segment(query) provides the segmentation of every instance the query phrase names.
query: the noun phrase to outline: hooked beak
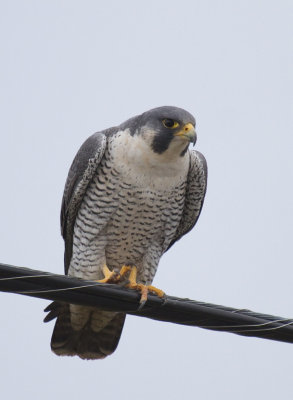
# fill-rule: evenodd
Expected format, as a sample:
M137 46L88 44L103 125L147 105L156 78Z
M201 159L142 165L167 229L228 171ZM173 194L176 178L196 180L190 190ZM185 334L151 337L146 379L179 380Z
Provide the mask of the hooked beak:
M186 123L181 130L174 135L174 136L178 136L183 138L189 140L190 143L194 143L192 144L195 145L197 137L194 125L190 123Z

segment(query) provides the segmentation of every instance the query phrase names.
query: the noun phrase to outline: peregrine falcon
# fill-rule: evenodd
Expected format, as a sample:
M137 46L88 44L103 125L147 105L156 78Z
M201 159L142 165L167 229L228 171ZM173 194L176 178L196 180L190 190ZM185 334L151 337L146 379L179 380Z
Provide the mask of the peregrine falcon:
M161 257L176 241L193 228L201 212L207 185L207 167L205 159L201 153L189 150L189 143L196 143L195 120L190 113L177 107L163 106L146 112L130 119L118 126L93 134L84 142L71 165L65 186L61 212L61 229L65 244L65 274L75 277L103 282L117 282L125 279L129 287L140 291L142 300L145 301L149 290L162 297L163 292L151 285ZM102 359L114 352L118 344L125 319L125 313L105 311L83 306L53 303L46 321L57 318L51 341L51 349L58 355L78 356L83 359Z

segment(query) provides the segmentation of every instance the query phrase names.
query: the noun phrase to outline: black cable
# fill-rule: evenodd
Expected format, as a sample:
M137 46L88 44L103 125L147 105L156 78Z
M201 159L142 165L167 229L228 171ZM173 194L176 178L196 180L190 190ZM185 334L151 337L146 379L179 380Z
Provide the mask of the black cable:
M163 299L149 293L148 299L142 310L138 311L140 296L138 292L116 285L103 284L91 281L87 281L66 276L3 264L0 264L0 291L7 292L74 304L89 306L112 311L121 311L132 315L185 325L194 326L217 331L224 331L246 336L250 336L286 342L293 343L293 320L254 312L248 310L231 308L197 301L168 296ZM46 310L50 312L50 305Z

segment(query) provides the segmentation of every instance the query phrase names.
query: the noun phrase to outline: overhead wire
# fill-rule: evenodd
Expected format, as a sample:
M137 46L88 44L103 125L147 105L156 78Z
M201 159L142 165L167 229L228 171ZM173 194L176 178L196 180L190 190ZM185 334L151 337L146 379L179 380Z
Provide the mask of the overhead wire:
M140 317L144 317L166 322L198 327L206 329L232 333L244 336L251 336L290 343L293 343L293 319L277 317L248 310L222 306L188 299L184 299L172 296L166 296L162 299L150 293L143 308L139 309L139 302L140 296L138 292L119 285L99 283L57 274L4 264L0 264L0 291L36 297L59 302L64 302L119 312L123 312ZM52 307L48 306L45 311L50 311Z

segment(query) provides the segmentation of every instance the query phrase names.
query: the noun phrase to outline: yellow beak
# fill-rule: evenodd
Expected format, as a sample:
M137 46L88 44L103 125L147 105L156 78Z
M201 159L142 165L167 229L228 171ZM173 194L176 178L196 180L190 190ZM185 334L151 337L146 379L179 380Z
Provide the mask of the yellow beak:
M184 125L182 129L175 134L173 135L176 136L180 136L180 137L188 139L191 143L195 144L197 138L195 130L195 128L192 123L188 123Z

